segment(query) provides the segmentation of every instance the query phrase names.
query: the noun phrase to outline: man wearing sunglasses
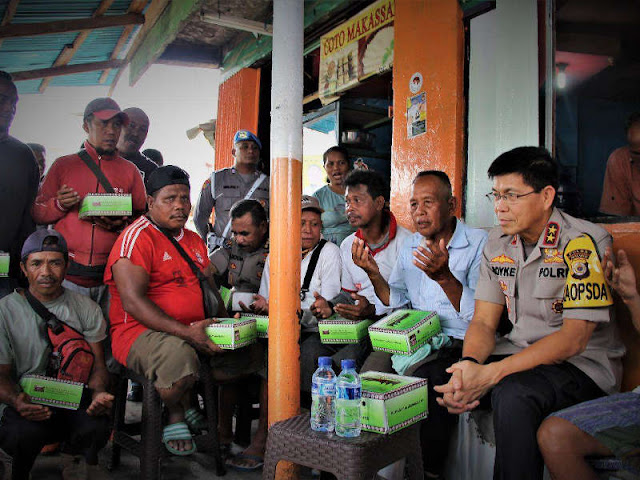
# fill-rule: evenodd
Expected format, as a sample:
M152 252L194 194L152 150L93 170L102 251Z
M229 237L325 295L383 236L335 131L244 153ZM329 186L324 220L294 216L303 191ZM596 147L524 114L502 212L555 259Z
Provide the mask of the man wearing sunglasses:
M616 335L611 316L612 297L604 278L599 256L612 244L610 235L603 229L591 223L572 217L553 207L558 183L558 167L547 151L540 147L520 147L500 155L490 166L488 173L493 182L492 192L487 195L493 205L499 224L490 234L484 250L476 289L474 314L465 337L461 359L447 370L453 375L447 384L434 387L442 395L437 401L452 413L471 411L480 405L492 407L496 446L494 479L542 479L543 463L536 439L537 429L546 416L559 409L616 391L620 386L622 346ZM505 306L513 329L506 335L496 340L497 328Z
M640 112L635 112L630 115L626 123L626 133L628 145L619 148L612 152L607 162L600 207L601 212L613 215L626 216L635 216L640 215Z

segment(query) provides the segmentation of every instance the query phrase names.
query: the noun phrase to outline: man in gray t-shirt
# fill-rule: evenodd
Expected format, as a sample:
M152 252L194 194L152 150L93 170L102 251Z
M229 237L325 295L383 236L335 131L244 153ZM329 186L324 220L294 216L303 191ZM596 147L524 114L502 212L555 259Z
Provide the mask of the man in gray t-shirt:
M256 199L268 212L269 200L269 177L259 170L260 155L262 144L255 134L247 130L238 130L234 137L234 146L231 152L234 158L234 167L217 170L212 173L210 178L205 181L194 209L193 218L197 231L207 244L210 252L223 245L226 239L231 239L230 209L234 204L243 199ZM211 230L209 219L215 207L215 221Z
M547 151L539 147L520 147L500 155L491 165L488 172L494 187L487 197L492 201L500 226L492 231L484 249L476 291L474 314L464 339L462 358L448 370L453 375L447 384L434 388L445 396L436 400L454 414L475 409L480 403L492 405L496 444L494 479L541 479L544 467L536 438L537 429L546 416L557 410L613 392L619 388L623 347L616 335L611 316L612 297L604 278L599 256L611 245L611 237L605 230L591 223L571 217L553 207L558 181L558 167ZM496 341L496 331L505 308L512 327L509 333Z
M0 447L13 458L13 479L26 479L37 456L44 445L63 440L73 449L83 454L90 470L97 470L97 452L106 444L108 432L107 415L112 406L113 396L106 391L108 380L102 343L106 336L104 319L99 306L89 298L66 289L61 285L68 265L68 252L65 240L57 231L44 229L37 231L28 237L22 249L21 269L29 281L29 293L60 320L82 334L94 357L93 365L87 384L90 395L86 408L82 403L78 411L50 407L35 403L20 387L20 381L24 375L53 375L50 363L50 348L45 321L31 307L23 290L17 290L0 300Z

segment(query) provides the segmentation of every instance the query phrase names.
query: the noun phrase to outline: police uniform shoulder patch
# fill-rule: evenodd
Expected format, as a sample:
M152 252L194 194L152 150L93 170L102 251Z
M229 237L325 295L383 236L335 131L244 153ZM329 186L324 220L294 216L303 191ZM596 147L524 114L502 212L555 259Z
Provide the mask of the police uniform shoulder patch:
M542 245L546 247L553 247L557 246L559 235L559 225L555 222L549 222L546 228L544 233Z
M564 259L569 268L569 274L565 284L563 304L563 308L593 308L609 306L613 304L612 295L606 282L596 247L592 238L586 233L569 241L564 251Z
M207 178L204 182L202 186L202 190L206 190L210 188L211 183L211 179L209 178Z
M497 263L504 264L506 263L511 264L515 264L515 261L510 257L506 255L502 254L499 256L494 257L489 261L492 263Z

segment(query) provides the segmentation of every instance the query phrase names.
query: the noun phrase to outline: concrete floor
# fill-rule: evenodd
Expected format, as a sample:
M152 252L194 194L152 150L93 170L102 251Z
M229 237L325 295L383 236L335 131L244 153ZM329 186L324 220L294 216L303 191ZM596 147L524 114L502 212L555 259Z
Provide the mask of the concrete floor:
M177 480L206 479L210 480L215 477L215 469L213 461L205 454L197 453L189 457L179 457L173 456L163 460L161 470L162 480ZM109 445L100 453L100 466L105 479L136 480L140 479L139 461L136 457L123 450L121 457L121 465L115 470L109 473L105 468ZM32 480L58 480L62 478L61 473L65 459L61 454L47 456L39 456L32 470ZM241 472L228 468L224 480L259 480L262 475L262 469L252 472ZM127 402L126 422L130 423L139 419L141 414L141 403ZM233 453L238 453L242 451L241 447L234 445ZM102 480L97 478L92 480Z

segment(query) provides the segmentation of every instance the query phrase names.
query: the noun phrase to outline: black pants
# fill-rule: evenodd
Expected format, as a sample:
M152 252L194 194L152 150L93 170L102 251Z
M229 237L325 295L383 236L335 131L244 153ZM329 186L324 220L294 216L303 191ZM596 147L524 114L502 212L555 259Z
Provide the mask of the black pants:
M541 423L551 413L578 403L603 396L604 392L584 373L570 363L564 362L559 364L549 365L541 365L532 369L507 376L494 387L490 393L483 398L480 409L489 405L493 410L493 419L496 441L496 454L494 468L494 479L540 480L543 476L544 463L537 444L536 434ZM500 360L505 356L491 356L486 363Z
M445 370L458 361L462 354L461 342L454 342L454 347L445 347L438 351L434 358L419 367L411 375L428 379L428 417L421 423L421 441L423 462L425 471L435 474L441 474L446 460L451 436L458 422L458 415L448 413L447 409L437 404L436 397L441 395L433 390L433 386L446 384L452 376Z
M37 456L44 445L64 440L70 450L84 455L88 464L97 464L97 455L99 451L107 443L109 431L109 422L106 416L94 417L87 415L85 410L74 411L54 408L51 418L47 421L39 422L27 420L20 416L14 408L7 407L4 411L0 427L0 446L6 453L12 457L13 480L28 479L30 471Z

